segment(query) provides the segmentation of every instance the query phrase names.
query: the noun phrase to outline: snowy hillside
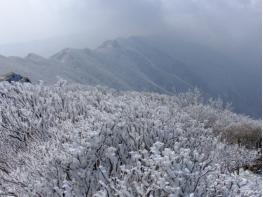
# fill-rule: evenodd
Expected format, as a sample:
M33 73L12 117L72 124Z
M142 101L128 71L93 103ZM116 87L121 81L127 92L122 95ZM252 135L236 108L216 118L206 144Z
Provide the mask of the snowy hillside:
M99 87L93 87L78 85L69 85L64 81L59 81L54 85L48 86L41 84L0 83L0 196L17 196L21 197L36 196L60 196L71 197L94 196L98 197L115 196L129 197L136 196L180 196L184 197L205 196L261 196L261 177L249 171L237 170L242 166L251 162L259 156L256 148L260 147L261 137L260 122L231 112L223 106L222 102L210 100L207 104L202 103L202 99L198 91L170 96L151 93L125 92Z

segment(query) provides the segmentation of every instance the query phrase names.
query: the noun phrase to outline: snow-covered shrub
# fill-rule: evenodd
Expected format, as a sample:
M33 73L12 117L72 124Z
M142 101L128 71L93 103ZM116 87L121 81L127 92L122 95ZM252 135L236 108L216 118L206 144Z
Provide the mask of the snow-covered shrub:
M248 148L261 148L262 131L261 130L261 121L252 119L244 115L234 114L236 113L231 112L231 105L229 104L224 105L221 99L209 99L208 102L204 103L201 94L197 89L192 92L183 93L178 96L178 102L180 107L184 109L191 117L201 123L203 123L205 128L211 128L217 136L221 136L221 139L231 144L238 144L242 146L246 146Z
M232 171L253 160L257 157L257 151L234 144L227 144L222 141L218 132L227 130L230 126L245 122L258 126L258 122L244 116L237 115L224 108L219 102L204 105L198 91L190 92L176 96L169 96L150 93L122 92L100 87L96 88L83 86L69 85L63 80L52 86L13 83L15 84L0 83L0 195L19 196L95 196L99 197L106 196L222 196L261 196L261 178L249 172L242 172L238 175Z

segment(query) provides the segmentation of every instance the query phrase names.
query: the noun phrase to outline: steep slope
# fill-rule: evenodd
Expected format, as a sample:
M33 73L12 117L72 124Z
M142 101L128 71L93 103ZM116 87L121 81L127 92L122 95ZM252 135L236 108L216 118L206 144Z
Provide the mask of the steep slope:
M171 93L178 91L186 90L194 86L189 79L191 80L191 73L185 69L183 64L178 62L173 62L174 70L178 71L178 73L172 73L161 66L168 64L165 62L161 63L156 61L150 57L145 56L144 54L134 48L130 48L129 45L118 40L105 41L101 46L94 50L78 50L70 49L62 51L51 57L52 60L56 60L69 66L74 66L76 72L80 71L81 72L85 71L97 79L97 83L120 89L130 89ZM157 54L162 61L170 59L170 57L164 54ZM170 60L169 64L171 64L172 60ZM181 77L182 73L184 76ZM186 79L185 75L188 79Z
M85 84L96 85L102 85L121 89L122 88L127 89L131 87L123 81L113 72L108 71L98 59L92 51L88 49L81 50L75 49L65 49L52 56L49 60L64 64L65 67L70 68L75 75L72 79L73 79L77 82Z
M127 75L126 79L135 86L137 91L139 86L146 87L145 90L149 89L149 86L153 86L154 89L150 89L151 90L162 92L171 92L186 90L194 87L193 83L182 75L184 71L191 79L191 73L186 69L182 63L178 62L174 62L174 69L178 73L172 73L167 70L168 66L167 61L169 61L169 56L156 52L155 57L158 54L158 57L164 61L161 63L152 58L155 56L148 56L143 53L135 48L131 48L131 46L129 43L125 43L120 40L115 40L113 41L108 41L104 43L98 48L95 51L96 55L98 56L101 61L106 62L112 67L108 68L116 72L119 68L122 75ZM137 76L144 80L140 82L139 79L133 78ZM148 48L148 51L153 49ZM143 86L144 83L147 86Z
M204 82L201 86L203 90L211 95L209 96L217 97L219 96L223 99L232 103L234 108L237 112L249 114L257 117L261 117L261 55L252 55L248 53L241 56L234 55L227 52L219 51L199 43L192 42L179 39L169 40L162 37L133 37L132 40L139 42L143 41L162 51L167 54L184 62L188 67L199 79L203 79ZM252 61L251 58L255 58Z

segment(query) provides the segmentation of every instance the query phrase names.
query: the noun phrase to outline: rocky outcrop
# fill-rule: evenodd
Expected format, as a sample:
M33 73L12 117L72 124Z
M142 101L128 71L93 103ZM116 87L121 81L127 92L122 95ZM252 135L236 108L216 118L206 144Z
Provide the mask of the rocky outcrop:
M24 77L20 75L13 72L9 73L8 73L4 75L0 76L0 82L4 81L13 82L31 83L30 79L26 77Z

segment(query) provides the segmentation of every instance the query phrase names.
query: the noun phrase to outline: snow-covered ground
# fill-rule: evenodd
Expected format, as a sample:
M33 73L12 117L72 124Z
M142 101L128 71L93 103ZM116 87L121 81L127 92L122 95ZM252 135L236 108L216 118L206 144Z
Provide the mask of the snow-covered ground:
M189 92L175 96L169 96L150 93L122 92L104 88L73 85L69 85L64 81L60 81L51 86L14 83L0 83L0 196L63 196L67 197L76 196L94 196L98 197L115 196L127 197L134 196L167 196L171 197L182 196L243 196L252 197L261 196L261 177L248 171L240 171L238 176L233 170L257 158L257 151L253 149L247 149L236 144L227 144L219 136L238 136L236 132L232 135L225 132L232 132L231 128L251 128L249 135L261 137L257 130L261 127L260 122L234 113L223 107L222 102L212 100L208 103L204 104L198 91Z

